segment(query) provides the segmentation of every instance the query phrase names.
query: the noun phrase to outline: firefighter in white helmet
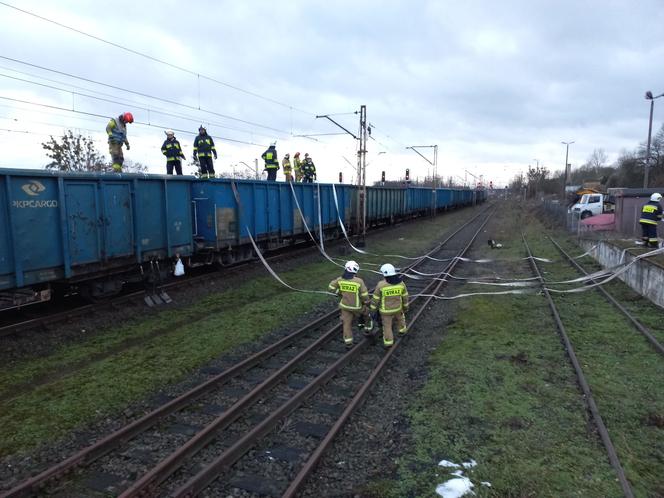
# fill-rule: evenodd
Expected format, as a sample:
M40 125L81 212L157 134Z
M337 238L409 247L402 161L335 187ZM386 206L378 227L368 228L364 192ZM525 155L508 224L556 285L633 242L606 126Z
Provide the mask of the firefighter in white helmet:
M653 193L650 197L649 202L642 206L641 216L639 220L642 230L642 240L644 245L655 248L659 247L659 241L657 233L657 228L658 222L662 220L663 216L663 211L660 202L662 195L658 193Z
M370 307L372 312L379 312L381 317L383 332L383 345L390 348L394 343L394 338L392 330L392 324L394 321L399 335L404 335L407 331L404 312L408 310L408 291L400 275L398 275L394 266L388 263L381 266L380 271L385 278L376 285L371 301Z
M339 304L340 312L340 316L343 326L343 340L347 347L352 347L353 343L353 337L352 324L354 319L358 317L358 328L368 334L373 328L373 323L369 314L368 308L369 302L369 292L363 280L356 275L359 270L359 264L354 261L347 261L344 267L344 272L342 276L335 279L329 284L329 290L341 297Z

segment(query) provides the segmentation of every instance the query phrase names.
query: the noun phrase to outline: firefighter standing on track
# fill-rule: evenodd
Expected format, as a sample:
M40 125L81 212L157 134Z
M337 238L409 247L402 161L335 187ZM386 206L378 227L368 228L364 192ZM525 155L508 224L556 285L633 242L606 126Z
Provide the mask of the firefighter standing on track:
M300 159L300 152L296 152L294 156L294 164L295 182L301 182L303 177L302 170L302 162Z
M122 149L123 143L129 151L130 147L127 137L127 133L126 124L135 122L133 116L130 112L126 112L115 118L111 118L106 128L106 132L108 136L109 152L112 159L112 167L114 172L121 173L124 160Z
M293 181L292 172L292 168L290 160L290 155L287 153L282 161L282 166L285 179L286 182L291 182Z
M303 175L303 183L312 183L316 178L316 169L312 159L310 158L308 153L305 153L305 157L304 161L301 166L302 171Z
M200 177L214 177L215 175L212 156L217 160L217 153L213 139L208 135L205 127L201 126L199 128L199 135L197 135L194 141L193 154L194 161L198 160L200 165Z
M650 198L650 201L642 207L641 216L639 220L642 230L642 238L644 245L655 248L658 248L657 224L662 218L662 208L659 202L662 198L662 195L658 193L653 193Z
M179 142L175 137L173 130L165 130L166 137L167 137L162 146L161 151L163 155L167 157L167 174L172 176L174 168L177 175L182 175L182 166L181 159L185 158Z
M267 181L276 181L276 177L279 167L279 163L277 155L276 146L276 142L272 142L267 150L261 156L264 161L264 168L267 172Z
M406 334L407 328L405 320L405 313L408 309L408 291L401 277L397 274L394 266L390 264L385 264L380 267L380 272L384 275L385 279L380 281L376 286L372 297L370 307L372 312L379 312L382 321L383 335L383 345L390 348L394 343L394 338L392 330L392 323L395 322L399 336Z
M346 346L350 348L353 344L353 336L352 325L354 318L359 317L358 324L358 328L366 333L370 332L373 328L373 322L369 314L367 307L369 303L369 294L366 286L363 280L356 275L359 270L359 265L354 261L348 261L344 267L344 274L331 282L328 287L330 291L335 293L341 297L339 305L341 315L340 316L343 326L343 339Z

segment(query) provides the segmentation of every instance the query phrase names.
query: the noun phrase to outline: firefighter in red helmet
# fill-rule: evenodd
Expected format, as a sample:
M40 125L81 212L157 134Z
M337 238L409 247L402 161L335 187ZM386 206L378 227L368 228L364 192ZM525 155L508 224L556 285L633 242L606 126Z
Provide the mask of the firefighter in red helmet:
M133 116L130 112L126 112L115 118L111 118L106 128L106 132L108 136L109 150L112 160L112 167L114 172L121 173L124 160L122 149L123 143L129 151L130 147L127 137L127 133L126 124L135 122Z

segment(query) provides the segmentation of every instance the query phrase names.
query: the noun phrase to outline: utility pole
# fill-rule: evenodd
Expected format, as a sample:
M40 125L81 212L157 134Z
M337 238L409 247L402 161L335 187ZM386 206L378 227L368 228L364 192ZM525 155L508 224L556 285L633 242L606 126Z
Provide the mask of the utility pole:
M429 145L425 146L407 146L406 149L411 149L425 160L432 165L433 169L432 178L432 198L431 202L432 206L432 215L435 215L436 211L436 196L437 198L436 190L438 183L437 171L438 145ZM433 162L417 150L419 148L433 148Z
M654 106L654 100L664 96L664 93L653 97L652 91L647 91L645 95L646 100L650 100L650 108L649 121L648 134L646 154L646 158L644 172L644 181L643 188L648 188L649 167L650 163L650 158L651 136L652 125Z
M358 197L358 238L357 242L360 247L365 246L366 228L366 175L367 132L366 105L361 105L360 112L360 126L359 139L358 160L358 185L361 185L361 191ZM359 215L361 212L361 220Z
M571 171L569 171L568 155L569 149L569 145L575 143L574 141L568 142L563 142L560 143L566 145L565 167L564 174L564 179L562 195L563 200L567 199L566 198L566 188L568 184Z
M357 184L359 189L357 199L356 245L362 248L365 244L366 230L366 174L367 130L366 105L361 105L360 112L360 124L359 137L327 115L317 115L316 118L326 118L355 139L359 141L359 147L357 155ZM358 114L357 110L354 114Z

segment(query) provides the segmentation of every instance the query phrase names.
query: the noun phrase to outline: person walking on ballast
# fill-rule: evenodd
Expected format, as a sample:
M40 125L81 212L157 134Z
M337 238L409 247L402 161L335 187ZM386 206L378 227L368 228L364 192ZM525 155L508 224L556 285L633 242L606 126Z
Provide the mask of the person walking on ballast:
M383 333L383 343L384 347L391 347L394 343L394 338L392 330L392 323L395 322L399 336L403 335L407 332L407 328L405 318L405 313L408 309L409 303L408 291L400 275L397 274L394 266L388 263L381 266L380 271L385 278L376 285L372 298L370 307L372 312L379 312L382 323Z
M130 147L127 137L127 133L126 124L135 122L133 116L130 112L126 112L115 118L111 118L106 128L106 132L108 136L109 152L112 159L112 168L114 172L121 173L124 160L122 149L123 143L129 151Z
M175 137L173 130L165 130L166 137L167 137L162 146L161 151L163 155L167 157L167 174L172 176L174 168L177 175L182 175L182 166L181 159L186 158L182 151L180 143Z
M264 161L264 168L267 172L267 181L276 181L276 177L279 167L279 163L277 155L276 146L276 142L272 142L266 151L261 156Z
M367 308L369 303L369 294L366 286L363 280L356 275L359 270L359 264L354 261L347 261L344 267L344 272L342 276L335 279L329 284L328 289L342 298L339 303L340 317L343 327L343 339L346 347L350 348L353 344L353 336L352 325L355 318L359 318L358 323L358 328L366 334L370 332L373 328L373 324Z
M200 177L214 178L215 173L212 156L217 160L217 153L213 139L208 135L205 127L201 126L199 128L199 135L197 135L194 141L193 154L194 161L198 160L200 165Z
M662 208L659 201L662 199L662 195L658 193L653 193L650 198L650 201L642 207L641 216L639 220L642 230L642 238L644 245L655 248L657 248L659 243L657 233L657 228L658 222L662 219L663 213Z

